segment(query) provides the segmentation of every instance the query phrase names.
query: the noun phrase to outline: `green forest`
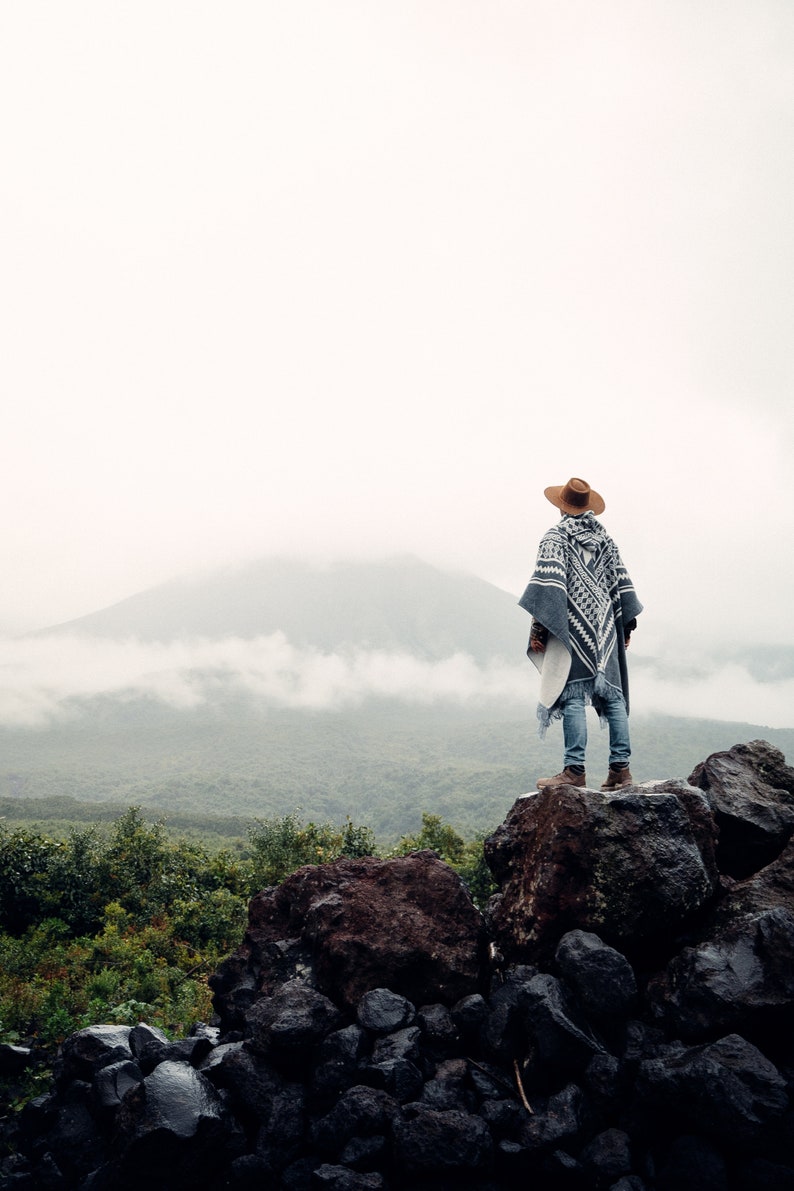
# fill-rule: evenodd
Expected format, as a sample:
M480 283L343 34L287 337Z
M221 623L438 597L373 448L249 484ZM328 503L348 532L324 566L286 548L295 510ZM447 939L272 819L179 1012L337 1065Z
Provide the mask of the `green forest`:
M19 1108L48 1080L57 1043L73 1031L95 1023L134 1024L143 1019L176 1038L213 1014L208 979L223 957L240 943L245 927L248 901L257 890L277 884L301 865L380 854L372 831L347 819L342 826L300 820L296 814L251 823L245 835L230 835L225 848L179 837L161 821L149 821L138 807L130 807L109 822L67 827L65 835L0 823L0 1042L31 1046L40 1058L21 1085L0 1085L0 1100ZM467 841L437 816L424 814L419 832L403 837L386 855L400 855L419 848L432 847L461 874L479 904L492 892L480 840Z
M368 825L379 840L391 844L419 828L423 811L439 815L469 837L499 824L518 795L534 787L537 778L561 767L561 731L556 724L540 742L532 710L523 719L492 710L430 705L424 708L377 700L357 709L321 712L257 709L243 702L183 713L137 701L121 706L99 699L79 715L40 729L0 729L0 814L20 822L37 821L45 803L63 796L95 806L91 818L135 804L193 834L192 816L215 818L219 847L225 831L241 832L227 821L298 814L316 821L344 822L347 816ZM794 750L794 731L765 729L753 725L672 717L632 717L632 771L636 781L685 777L711 753L760 736L790 755ZM600 784L606 775L608 740L592 713L587 778Z

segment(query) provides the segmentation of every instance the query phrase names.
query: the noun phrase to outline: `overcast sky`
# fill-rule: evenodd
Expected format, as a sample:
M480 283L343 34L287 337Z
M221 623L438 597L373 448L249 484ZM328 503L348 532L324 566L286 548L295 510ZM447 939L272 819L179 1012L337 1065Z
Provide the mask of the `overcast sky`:
M82 615L186 570L277 552L328 556L412 552L442 567L465 568L519 595L532 569L539 535L557 518L542 489L581 475L606 497L603 522L618 542L645 606L646 643L680 634L794 644L792 437L794 218L794 7L789 0L313 0L297 2L6 0L0 7L0 282L3 398L0 632L13 633Z

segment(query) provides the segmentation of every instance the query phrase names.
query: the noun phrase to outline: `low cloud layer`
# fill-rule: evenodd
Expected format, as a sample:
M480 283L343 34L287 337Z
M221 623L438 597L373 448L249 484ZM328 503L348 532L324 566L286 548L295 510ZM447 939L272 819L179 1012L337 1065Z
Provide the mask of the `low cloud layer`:
M501 664L482 667L469 657L459 653L439 662L429 662L404 654L359 650L335 654L293 647L281 632L253 639L234 638L158 643L101 639L64 635L5 642L5 663L0 669L0 723L7 725L37 725L75 713L75 701L104 695L128 700L147 696L177 709L192 709L228 693L245 692L266 703L292 708L325 709L354 705L371 695L417 702L445 701L466 702L525 698L527 671Z
M228 695L244 693L265 704L291 708L318 709L349 708L372 696L422 703L442 701L469 705L502 702L532 717L538 690L534 668L528 663L481 665L461 653L436 663L376 649L329 653L294 647L281 632L251 640L234 638L156 643L65 635L9 640L3 644L4 663L0 668L0 725L38 727L79 714L82 701L102 696L125 700L147 697L175 709L191 710ZM637 656L632 672L632 708L635 714L662 714L738 721L776 728L794 727L794 678L760 682L741 665L702 664L696 673L673 679L662 665Z

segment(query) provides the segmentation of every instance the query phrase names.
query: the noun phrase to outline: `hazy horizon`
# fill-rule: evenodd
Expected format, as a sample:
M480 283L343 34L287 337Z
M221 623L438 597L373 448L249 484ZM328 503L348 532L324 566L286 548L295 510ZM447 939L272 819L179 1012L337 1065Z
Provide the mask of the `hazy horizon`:
M435 584L443 575L411 558L390 561L397 593L403 571L415 593L415 606L402 613L393 593L384 601L383 567L336 567L346 574L344 586L323 592L324 572L303 565L283 568L282 590L275 590L282 567L265 567L268 609L259 620L256 608L264 575L255 568L225 570L156 587L106 610L117 615L56 626L51 630L4 641L0 681L0 726L42 726L73 721L98 696L123 702L143 698L186 712L241 695L266 705L308 710L358 707L371 698L487 708L501 707L527 719L528 731L533 731L538 675L524 656L529 619L520 607L487 597L483 607L464 576L452 573L442 591ZM642 616L630 648L630 688L634 716L670 715L750 723L775 728L794 728L794 651L710 648L694 637L677 641L687 651L674 672L655 632L643 634ZM440 648L438 599L455 599L457 580L460 594L476 604L470 617L464 607L450 610L449 646ZM337 605L327 627L323 621L324 598L344 599L351 586L348 571L362 587L361 598L346 614ZM230 607L217 609L217 599L225 591ZM237 623L238 632L210 626ZM296 609L280 621L278 608ZM487 647L493 620L493 651ZM173 628L183 621L194 629Z

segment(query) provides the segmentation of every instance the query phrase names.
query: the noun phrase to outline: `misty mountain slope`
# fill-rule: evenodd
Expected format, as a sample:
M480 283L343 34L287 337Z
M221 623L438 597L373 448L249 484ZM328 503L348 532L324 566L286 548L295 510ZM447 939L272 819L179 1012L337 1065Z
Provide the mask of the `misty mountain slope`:
M352 712L271 710L257 712L247 699L181 713L147 700L128 702L96 698L76 718L37 729L0 729L0 798L32 799L68 796L88 802L139 805L166 816L199 813L269 818L298 810L304 819L344 821L346 815L373 828L386 841L420 829L422 812L438 814L464 832L494 829L519 794L534 787L537 777L559 769L562 745L560 728L540 742L533 717L445 705L418 706L375 699ZM639 716L634 718L632 771L638 781L669 777L684 778L711 753L754 738L764 737L790 757L794 752L794 731L707 720ZM597 787L607 774L608 738L593 725L588 755L588 780Z
M181 638L251 638L282 631L292 644L326 650L355 647L406 653L433 661L462 651L481 663L493 658L520 659L525 650L530 620L517 605L517 597L473 576L444 572L414 558L404 557L378 562L341 562L321 568L293 559L265 559L198 577L177 579L144 591L114 605L46 631L163 641Z

